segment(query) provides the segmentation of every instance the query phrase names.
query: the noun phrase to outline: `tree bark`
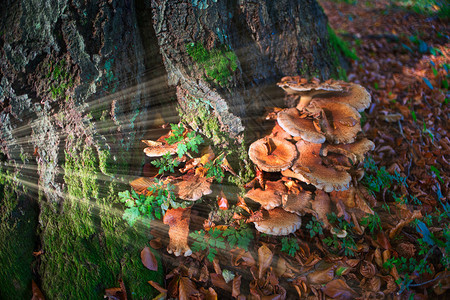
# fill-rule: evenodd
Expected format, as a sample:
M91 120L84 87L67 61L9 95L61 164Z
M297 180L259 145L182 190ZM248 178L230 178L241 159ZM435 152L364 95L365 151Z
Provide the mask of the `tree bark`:
M24 249L43 250L36 260L28 250L26 259L19 257L22 253L13 250L17 243L4 243L0 251L0 261L35 260L33 275L48 299L101 298L105 288L116 286L119 276L123 279L128 290L137 297L152 296L151 286L137 278L152 278L136 259L148 239L147 235L128 227L117 213L117 193L127 188L130 177L140 175L143 156L140 141L157 121L155 115L160 113L166 123L178 120L173 110L176 100L185 113L195 113L197 103L205 104L220 124L220 130L240 140L244 130L265 106L281 105L282 91L274 85L282 76L299 74L327 78L334 72L336 66L329 47L326 17L317 2L312 0L239 0L227 1L205 0L120 0L98 1L63 0L0 1L0 189L11 191L0 202L0 212L8 212L0 225L0 239L15 235L19 244L25 243ZM0 297L15 299L29 298L32 275L28 265L9 263L7 272L0 272ZM28 219L37 230L26 230L30 236L18 235L17 228ZM21 273L15 281L5 275ZM30 214L20 215L25 202L27 210ZM160 272L153 280L163 280Z
M329 78L336 68L334 59L330 54L326 17L316 1L306 0L292 0L272 1L268 0L248 1L189 1L152 0L154 27L169 80L169 84L177 87L178 100L183 108L189 100L186 95L207 100L213 105L214 110L224 129L236 136L244 130L246 117L261 111L262 106L273 104L269 96L275 83L284 75L302 75ZM225 84L220 84L212 76L208 76L208 69L214 67L197 63L195 56L189 54L189 45L201 45L208 51L224 48L235 53L237 67L230 75ZM281 93L275 93L274 97L280 97Z

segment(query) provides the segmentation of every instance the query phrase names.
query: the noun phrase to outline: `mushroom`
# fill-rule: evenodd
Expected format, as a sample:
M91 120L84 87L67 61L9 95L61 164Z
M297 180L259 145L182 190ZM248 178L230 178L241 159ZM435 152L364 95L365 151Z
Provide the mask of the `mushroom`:
M306 212L311 212L311 206L310 202L312 199L312 193L308 191L302 191L297 194L295 193L290 193L282 196L282 203L284 210L288 211L289 212L297 214L301 216L302 215Z
M324 144L321 150L321 156L327 156L329 152L341 154L347 157L351 160L354 165L364 160L365 154L369 151L373 150L375 148L375 144L371 141L365 138L364 138L350 144L339 144L335 145L329 144Z
M358 187L351 185L348 190L344 191L334 191L330 193L330 198L334 203L338 203L340 200L344 205L349 212L353 213L360 219L367 214L374 214L373 210L370 207L367 203L362 193L360 192Z
M300 228L301 224L301 218L297 215L293 213L288 212L281 208L274 208L274 209L262 212L263 216L262 220L254 222L256 229L261 232L272 235L287 235L294 232Z
M175 192L178 197L183 200L196 201L200 199L203 195L207 195L212 193L211 187L211 183L209 182L207 178L189 174L181 177L182 180L174 184L175 188Z
M348 90L343 92L331 93L321 95L315 98L315 100L324 100L329 102L340 103L345 103L355 108L358 112L362 112L370 106L371 100L371 96L365 88L358 84L353 84L349 84Z
M331 226L328 220L327 216L331 211L331 203L330 198L327 193L321 190L316 190L315 192L315 196L313 201L311 201L312 205L312 208L316 215L317 219L323 222L326 228L330 228Z
M249 198L254 201L260 203L264 209L269 210L281 205L282 203L282 196L287 193L286 187L282 181L273 182L267 181L265 190L259 189L261 188L249 190L245 196L245 197Z
M178 143L177 143L170 145L169 144L156 141L148 140L143 140L141 141L148 145L148 147L147 147L143 150L146 155L150 157L160 157L167 153L169 153L172 155L176 153L178 145Z
M185 256L190 256L192 253L192 251L188 245L187 241L189 233L189 229L190 215L191 210L189 206L189 208L184 208L168 209L165 214L163 220L164 224L169 225L169 236L170 240L169 244L167 248L168 253L172 254L172 253L176 256L184 255Z
M294 160L297 156L297 152L295 146L287 140L273 137L265 137L254 142L250 145L249 150L249 156L253 163L254 163L261 169L268 172L275 172L287 169L291 166Z
M278 124L288 133L293 136L301 137L303 139L310 142L317 143L322 143L326 141L325 137L322 133L318 132L314 124L312 119L306 118L301 118L298 109L294 108L289 108L291 109L286 109L278 113L277 120Z
M316 106L324 110L329 126L328 124L325 134L326 138L329 142L337 144L340 143L353 143L357 134L361 130L360 119L361 117L358 111L350 105L344 103L340 103L322 100L314 100L311 104L311 106Z
M341 170L337 170L332 167L328 167L323 164L322 159L319 154L320 152L321 144L317 144L311 143L301 140L296 145L299 155L298 159L294 163L291 169L295 172L299 174L307 180L306 182L314 185L317 189L322 189L326 192L330 192L335 190L339 191L346 190L349 186L351 179L351 177L348 172Z
M285 90L289 94L293 94L300 95L300 100L296 108L299 110L303 110L310 102L314 96L321 94L332 92L347 91L350 85L348 83L341 81L330 80L321 83L319 79L314 78L309 81L307 79L296 76L294 77L284 77L277 85Z

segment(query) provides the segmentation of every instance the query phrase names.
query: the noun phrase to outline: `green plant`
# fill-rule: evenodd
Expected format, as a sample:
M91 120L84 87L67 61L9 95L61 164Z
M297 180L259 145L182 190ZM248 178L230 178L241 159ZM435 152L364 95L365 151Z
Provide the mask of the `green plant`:
M373 234L377 231L379 230L381 231L382 230L380 216L376 213L373 214L369 214L361 219L361 225L366 226L369 230L371 234Z
M134 190L128 191L119 192L119 201L125 204L126 208L123 215L123 219L127 221L130 226L132 226L139 220L149 220L160 219L170 207L181 207L175 201L176 199L173 186L169 183L165 184L161 181L155 180L155 184L148 188L149 195L137 194Z
M193 232L189 234L194 241L191 248L194 252L207 250L207 258L211 261L213 261L219 249L226 250L227 246L225 239L228 244L229 248L238 247L248 251L248 247L254 238L252 229L246 224L241 224L238 228L228 227L224 230L216 228L207 231L203 230Z
M339 217L333 212L329 214L328 213L327 217L330 223L334 225L334 227L332 230L332 237L326 237L323 241L326 245L337 251L344 250L344 254L348 256L353 256L355 255L354 251L356 250L356 244L353 237L352 229L355 225L346 221L343 217ZM342 237L338 237L339 234Z
M177 124L170 124L172 130L170 135L166 138L166 142L171 145L178 143L177 148L177 153L179 158L186 154L191 151L198 154L198 146L204 142L203 138L199 135L197 135L194 131L188 132L184 135L185 129L184 124L181 123ZM162 156L162 157L151 162L155 167L159 168L158 174L162 174L167 171L173 173L180 163L180 162L173 158L169 152Z
M151 162L151 164L158 168L158 174L162 174L167 171L168 171L172 173L174 172L176 167L178 167L180 163L178 160L174 159L170 153L166 153L161 157Z
M224 241L224 237L222 235L222 231L218 229L212 229L208 231L208 233L203 230L198 231L190 233L189 235L194 241L192 244L192 250L196 252L203 250L203 251L207 250L207 256L208 260L213 261L218 251L217 249L221 249L226 250L226 245Z
M206 177L211 178L215 178L216 181L220 183L223 181L224 176L224 172L221 166L224 158L225 157L224 153L223 153L213 160L205 164L205 169L207 169Z
M300 248L296 238L283 237L281 241L282 245L282 247L281 251L284 252L293 257L295 254Z
M310 236L311 238L317 235L321 235L323 234L323 230L322 229L324 224L322 223L324 222L319 221L313 216L312 218L306 226L306 228L310 230Z
M235 245L236 246L243 249L247 251L250 243L254 238L253 234L253 230L246 224L242 224L238 229L231 227L229 227L223 231L222 235L226 237L229 244L232 249Z
M188 43L186 46L186 51L193 59L197 63L202 67L205 73L205 77L209 80L214 81L221 86L226 86L232 77L238 66L237 61L237 56L228 46L222 45L216 48L209 50L205 49L201 43Z

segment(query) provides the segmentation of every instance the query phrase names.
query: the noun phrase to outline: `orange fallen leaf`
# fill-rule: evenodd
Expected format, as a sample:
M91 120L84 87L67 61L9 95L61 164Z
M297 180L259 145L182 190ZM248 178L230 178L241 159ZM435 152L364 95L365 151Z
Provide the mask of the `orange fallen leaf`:
M273 253L265 244L258 249L258 266L259 264L258 273L258 277L259 279L263 278L264 275L269 266L271 265L273 257Z

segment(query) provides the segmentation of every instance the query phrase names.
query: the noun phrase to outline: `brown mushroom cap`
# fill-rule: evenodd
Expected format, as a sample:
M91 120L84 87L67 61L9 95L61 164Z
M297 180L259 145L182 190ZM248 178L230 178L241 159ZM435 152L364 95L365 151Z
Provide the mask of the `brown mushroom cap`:
M337 103L345 103L355 108L358 112L362 112L370 106L371 100L371 96L365 88L358 84L350 84L347 91L335 93L331 93L324 95L317 96L314 100L324 100Z
M268 211L263 211L263 220L254 222L256 229L261 232L272 235L287 235L294 232L300 228L301 224L301 218L297 215L293 213L288 212L281 208L275 208Z
M320 80L316 78L312 78L309 82L306 78L302 78L298 76L293 77L284 77L278 85L282 88L289 94L300 95L300 100L296 107L297 109L302 110L309 104L313 96L324 94L347 91L350 84L342 81L336 81L331 79L325 82L320 82Z
M322 143L326 140L324 135L318 132L311 119L304 118L300 118L299 111L295 108L291 108L282 111L278 113L277 121L281 128L282 128L288 133L293 136L298 136L307 141L317 143Z
M146 155L150 157L160 157L167 153L169 153L172 155L176 153L178 145L178 143L176 143L172 145L170 145L166 143L158 142L150 140L142 140L142 142L143 142L149 146L150 147L147 147L143 150Z
M277 138L266 137L258 140L251 144L249 148L249 156L253 163L254 163L261 169L268 172L275 172L287 169L291 166L294 160L297 156L297 151L294 145L288 141L283 139Z
M285 186L282 181L272 182L267 181L265 190L259 189L261 188L249 190L245 196L246 197L251 199L256 202L260 203L264 209L269 210L281 205L282 201L282 196L288 192Z
M286 211L294 213L299 215L303 215L305 213L311 212L310 206L311 207L310 201L312 200L312 193L308 191L302 191L298 194L292 193L287 194L282 197L282 203L283 207Z
M304 141L300 141L296 144L299 154L299 156L292 167L293 172L300 174L309 181L306 182L313 184L317 189L322 189L326 192L330 192L335 190L339 191L346 190L349 186L351 179L351 177L348 172L323 165L322 160L319 154L320 152L321 144L315 144Z
M330 92L345 91L348 89L349 84L342 81L330 80L323 82L316 78L312 78L309 82L306 78L302 78L299 76L288 76L283 78L282 78L281 82L277 83L278 86L284 89L287 93L292 94L299 94L297 95L306 94L310 94L312 93L317 94Z
M312 207L318 219L319 220L323 222L325 226L325 228L330 228L331 226L328 220L327 215L332 212L331 211L331 203L330 198L327 193L321 190L316 190L315 192L315 196L313 201L311 201Z
M321 150L321 155L326 156L330 153L336 153L341 154L347 157L355 164L356 164L364 160L365 154L369 151L373 150L375 148L375 144L371 141L365 138L362 139L350 144L340 144L336 145L328 144L324 144Z
M340 143L353 143L357 134L361 130L360 119L361 117L357 110L347 104L321 100L321 101L314 100L311 104L318 106L324 110L329 125L327 132L325 132L326 139L330 142L337 144Z
M175 188L175 192L178 197L183 200L196 201L200 199L203 195L207 195L212 193L211 187L210 189L211 184L205 177L201 177L196 175L186 175L182 176L182 180L174 184Z

